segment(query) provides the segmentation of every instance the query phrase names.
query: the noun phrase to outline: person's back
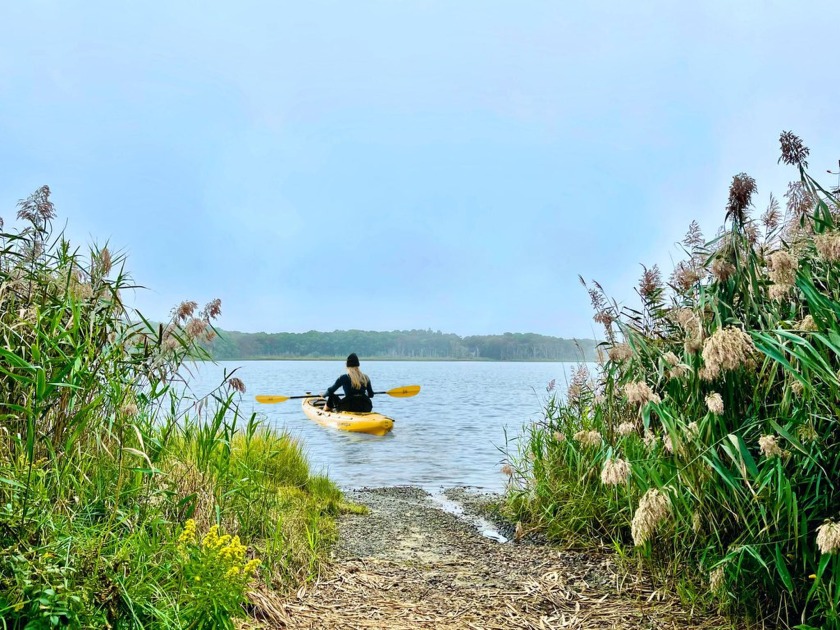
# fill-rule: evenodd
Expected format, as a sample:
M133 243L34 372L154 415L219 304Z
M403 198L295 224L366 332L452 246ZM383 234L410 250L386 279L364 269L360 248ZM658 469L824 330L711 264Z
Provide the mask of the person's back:
M361 372L358 356L352 352L348 357L346 363L347 373L340 376L333 385L327 389L324 395L327 410L334 409L341 411L370 412L372 408L373 388L369 377ZM343 389L345 395L343 399L335 395L339 388Z

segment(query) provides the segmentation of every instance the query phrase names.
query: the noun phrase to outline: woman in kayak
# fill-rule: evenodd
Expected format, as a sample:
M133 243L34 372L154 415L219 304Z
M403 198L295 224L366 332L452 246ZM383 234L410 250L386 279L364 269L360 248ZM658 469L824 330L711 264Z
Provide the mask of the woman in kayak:
M326 390L324 397L326 401L325 409L329 411L333 409L340 411L371 412L372 408L372 399L374 392L369 377L360 371L358 355L351 353L347 358L346 363L347 373L340 376L332 386ZM340 399L335 393L342 386L346 397Z

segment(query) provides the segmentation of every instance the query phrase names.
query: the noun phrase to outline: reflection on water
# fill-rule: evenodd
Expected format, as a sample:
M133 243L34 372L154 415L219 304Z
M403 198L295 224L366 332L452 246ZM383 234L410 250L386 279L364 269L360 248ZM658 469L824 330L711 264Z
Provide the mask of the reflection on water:
M541 417L541 406L546 396L546 384L553 378L562 390L573 365L560 363L420 362L363 361L362 368L371 378L375 390L382 391L404 385L418 384L423 387L417 397L397 398L381 395L374 398L374 409L394 419L394 431L383 437L351 433L325 428L305 418L299 399L266 406L253 401L256 393L290 396L323 391L345 370L341 361L272 361L205 363L196 367L193 388L198 393L217 385L223 371L238 368L236 375L248 386L240 407L247 413L254 411L272 425L284 428L301 441L314 473L324 472L345 489L409 484L433 491L437 488L465 485L497 492L504 490L506 479L499 469L504 459L505 437L514 438L525 424Z

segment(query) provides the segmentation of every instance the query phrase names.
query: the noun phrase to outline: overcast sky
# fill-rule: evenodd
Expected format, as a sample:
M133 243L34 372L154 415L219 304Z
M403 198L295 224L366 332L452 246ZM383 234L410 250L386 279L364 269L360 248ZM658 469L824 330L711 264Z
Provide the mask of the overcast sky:
M730 178L743 170L758 180L760 210L771 191L781 197L794 170L777 163L779 132L793 129L811 149L811 169L833 184L840 151L839 2L746 1L698 2L495 2L490 0L286 2L114 2L33 1L0 3L0 218L13 219L17 200L48 183L60 218L75 243L105 242L128 255L128 269L144 289L129 297L146 316L161 320L180 300L222 298L221 328L246 331L437 329L462 335L531 332L569 337L599 334L578 276L599 280L614 298L629 303L643 264L659 263L667 277L689 222L696 218L709 237L722 221Z

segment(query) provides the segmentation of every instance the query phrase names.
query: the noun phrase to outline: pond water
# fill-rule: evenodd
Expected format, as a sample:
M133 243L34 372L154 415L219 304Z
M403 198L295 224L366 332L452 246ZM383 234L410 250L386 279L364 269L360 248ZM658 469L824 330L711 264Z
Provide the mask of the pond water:
M507 478L501 471L507 449L516 452L516 438L527 423L540 419L548 383L554 379L563 392L575 363L530 362L366 361L362 358L362 370L370 376L375 391L384 391L403 385L421 384L421 393L408 399L382 395L374 397L374 409L394 419L394 429L383 438L328 429L314 423L303 414L299 399L272 405L258 404L253 397L259 393L289 396L323 392L345 369L342 361L251 361L203 363L196 366L191 384L196 393L208 391L221 380L224 370L234 370L248 388L240 407L246 412L255 411L273 426L285 429L301 441L314 473L325 473L344 489L398 485L418 486L432 492L448 487L469 486L492 492L503 492Z

